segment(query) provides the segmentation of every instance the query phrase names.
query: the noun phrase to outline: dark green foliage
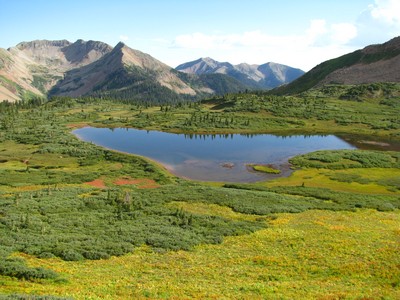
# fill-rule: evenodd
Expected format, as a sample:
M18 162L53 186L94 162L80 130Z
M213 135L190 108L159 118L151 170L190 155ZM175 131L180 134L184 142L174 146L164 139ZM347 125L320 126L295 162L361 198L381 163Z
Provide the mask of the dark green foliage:
M270 189L275 192L282 194L295 195L323 200L324 201L320 207L315 207L315 209L344 210L353 210L357 208L371 208L379 210L387 210L391 210L400 208L400 198L397 196L369 195L368 194L364 195L345 192L338 192L323 188L314 188L301 186L299 187L277 187Z
M158 84L155 78L156 74L146 72L139 67L131 66L132 67L120 69L109 75L107 79L100 86L96 86L93 91L89 96L98 97L106 97L110 99L124 100L147 101L151 103L156 103L175 102L184 100L186 96L182 96L165 87Z
M228 93L236 93L240 91L243 91L249 88L249 86L243 84L234 78L227 76L223 74L202 74L199 78L202 83L206 86L210 88L218 95L222 95Z
M19 201L15 202L13 197L5 194L1 195L0 217L1 245L6 253L19 251L43 257L57 256L66 260L101 259L130 252L134 247L147 244L157 248L176 250L181 249L189 249L200 243L220 243L224 236L243 234L265 227L265 223L236 221L214 216L192 214L166 205L172 201L199 202L230 207L235 211L248 214L265 215L283 212L300 212L311 209L352 210L359 207L380 209L400 208L400 198L392 196L374 196L335 192L330 190L304 187L261 188L251 185L227 185L223 188L214 188L182 183L178 185L165 186L154 190L136 190L129 193L122 193L119 189L94 193L87 197L87 190L71 189L64 189L60 191L53 191L51 195L43 193L37 197L31 197L31 192L19 193Z
M0 274L3 275L13 277L20 279L28 280L49 279L54 279L58 277L57 273L53 271L47 269L41 268L32 268L27 266L22 259L16 258L9 258L1 257L0 264Z
M371 182L371 180L363 177L357 174L350 174L336 173L334 174L329 176L329 177L331 180L335 180L341 182L345 182L349 183L356 182L362 184L367 184Z
M399 152L388 152L370 151L338 150L336 151L318 151L294 157L290 161L292 164L298 167L324 168L331 169L363 168L371 168L375 167L382 168L400 168L400 156Z
M378 183L378 184L391 187L395 189L393 190L400 190L400 177L387 177L387 178L379 180Z
M31 193L19 193L18 203L6 195L0 195L1 200L0 209L1 213L0 222L0 230L2 234L1 245L10 251L21 251L26 253L44 257L57 256L65 260L102 259L115 255L121 255L131 251L136 246L147 244L157 248L177 250L182 249L189 249L200 243L210 243L221 242L224 236L248 233L264 227L264 224L234 221L221 218L201 215L194 215L165 206L165 204L175 199L174 195L181 189L174 186L168 186L154 190L137 190L131 193L123 193L118 189L105 192L91 193L91 197L81 196L87 194L87 190L71 189L55 190L49 195L43 193L33 198ZM178 192L185 197L192 195L196 200L204 195L197 195L198 191L182 188L182 193Z

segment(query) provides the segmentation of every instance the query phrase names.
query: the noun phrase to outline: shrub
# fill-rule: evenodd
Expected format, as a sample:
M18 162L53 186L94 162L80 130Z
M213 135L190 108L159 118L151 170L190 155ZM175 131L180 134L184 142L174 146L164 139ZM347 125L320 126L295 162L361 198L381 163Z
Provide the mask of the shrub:
M58 277L57 273L51 270L46 269L42 268L31 268L27 266L22 259L14 258L5 258L7 259L2 258L0 262L0 274L4 276L8 276L13 277L20 279L30 280L43 279L54 279Z
M80 253L72 249L67 249L69 250L63 250L59 253L59 257L63 259L63 260L70 261L79 261L84 259L83 255Z

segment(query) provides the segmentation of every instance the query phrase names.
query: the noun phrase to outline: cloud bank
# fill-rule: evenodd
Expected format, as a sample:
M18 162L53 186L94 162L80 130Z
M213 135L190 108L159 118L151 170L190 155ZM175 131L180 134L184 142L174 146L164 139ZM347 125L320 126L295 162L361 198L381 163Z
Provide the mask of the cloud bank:
M169 47L176 49L189 50L192 54L197 53L213 57L218 60L222 58L233 63L247 62L254 63L264 63L268 61L272 61L302 68L307 71L320 62L351 52L370 44L384 42L400 34L400 0L376 0L371 4L352 21L339 23L331 23L323 19L310 20L308 28L300 35L276 35L261 30L257 30L233 34L215 33L210 34L199 32L177 35Z

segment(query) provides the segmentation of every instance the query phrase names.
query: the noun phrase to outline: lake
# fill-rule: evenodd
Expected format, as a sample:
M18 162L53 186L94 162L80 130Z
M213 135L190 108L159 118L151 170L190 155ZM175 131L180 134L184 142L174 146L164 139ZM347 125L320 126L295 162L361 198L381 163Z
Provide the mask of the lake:
M279 136L268 134L216 134L211 135L189 134L178 134L155 131L150 131L134 129L118 128L114 129L86 127L72 131L76 136L85 141L114 150L145 156L162 164L175 175L195 180L208 181L241 182L255 182L290 175L291 171L288 161L290 157L318 150L349 149L356 149L349 143L334 135L305 135ZM281 170L281 174L277 175L257 172L252 171L248 164L267 164Z

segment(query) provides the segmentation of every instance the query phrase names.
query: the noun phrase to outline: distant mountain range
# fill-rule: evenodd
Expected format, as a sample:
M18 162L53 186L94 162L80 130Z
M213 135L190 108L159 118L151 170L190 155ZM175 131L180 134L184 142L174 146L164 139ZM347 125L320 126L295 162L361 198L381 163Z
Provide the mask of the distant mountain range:
M244 90L249 87L234 79L221 74L211 74L199 76L179 72L147 54L130 48L122 43L117 44L114 48L102 42L79 40L73 43L65 40L55 41L38 40L29 42L23 42L14 47L7 49L0 49L0 101L5 100L13 101L35 96L97 96L121 99L136 99L149 100L161 102L165 100L190 99L203 96Z
M36 96L86 96L107 97L115 99L130 99L154 101L160 102L173 100L192 99L211 95L242 91L251 88L264 88L263 84L257 84L267 80L265 75L254 66L244 64L234 67L228 72L181 72L170 67L147 54L130 48L122 43L117 44L114 48L103 42L78 40L73 43L66 40L52 41L42 40L23 42L9 49L0 49L0 101L5 100L13 101ZM287 69L281 69L282 76L286 78ZM279 72L279 68L271 64L271 68ZM269 65L265 64L263 68L267 70Z
M0 48L0 101L6 100L13 101L38 96L85 96L106 97L114 99L153 101L161 102L188 99L196 99L216 94L234 93L248 89L269 89L280 86L272 91L278 94L299 93L312 87L327 84L353 84L377 82L400 82L400 36L380 45L372 45L365 48L322 63L303 75L303 71L271 62L260 65L239 64L233 65L227 62L218 62L210 58L203 58L183 64L174 69L159 61L148 54L130 48L122 43L117 44L114 48L102 42L77 40L74 44L66 40L53 41L41 40L21 43L7 50Z
M304 71L281 64L270 62L261 65L242 63L237 65L233 65L227 62L219 62L207 57L208 58L201 58L197 60L179 65L176 70L187 73L200 75L207 74L224 74L229 76L252 88L261 89L271 89L290 82L296 79L305 73Z
M364 48L342 56L324 62L318 65L301 77L287 85L272 91L279 94L298 93L308 90L313 87L320 86L327 84L363 84L379 82L400 82L400 37L396 37L385 43L381 44L371 45Z

